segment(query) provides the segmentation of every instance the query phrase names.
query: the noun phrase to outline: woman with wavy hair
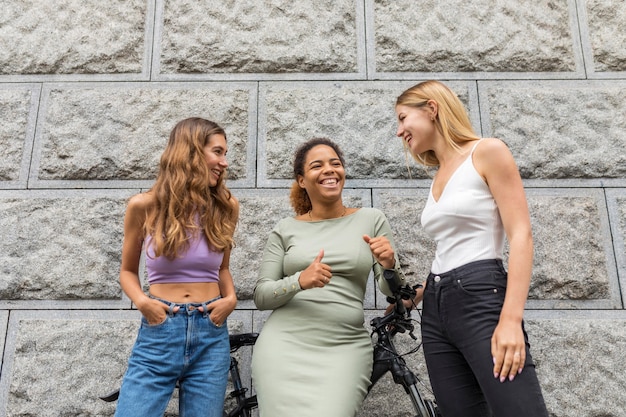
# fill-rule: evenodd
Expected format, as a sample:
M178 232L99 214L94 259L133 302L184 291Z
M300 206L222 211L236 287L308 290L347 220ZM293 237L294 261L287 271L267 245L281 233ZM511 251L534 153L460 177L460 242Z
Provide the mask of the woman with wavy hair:
M171 132L168 143L161 157L158 175L155 183L149 191L130 197L125 217L120 282L123 290L142 314L140 329L131 354L120 392L116 417L162 416L177 383L179 383L179 408L181 417L221 416L228 375L230 349L226 319L236 306L237 301L229 264L230 253L239 212L238 202L225 186L227 145L225 131L214 122L199 118L189 118L179 122ZM139 279L139 267L143 251L150 293L145 294Z
M481 138L475 134L463 104L447 86L437 81L426 81L404 91L397 99L395 108L398 122L397 136L401 138L405 147L420 164L437 168L421 218L422 227L436 242L436 252L423 294L422 339L424 353L433 390L440 410L444 417L483 417L544 417L548 416L530 352L528 337L524 329L523 315L530 284L533 255L533 246L530 217L522 181L513 156L504 142L494 138ZM509 241L508 271L502 266L505 238ZM421 291L415 305L422 296Z

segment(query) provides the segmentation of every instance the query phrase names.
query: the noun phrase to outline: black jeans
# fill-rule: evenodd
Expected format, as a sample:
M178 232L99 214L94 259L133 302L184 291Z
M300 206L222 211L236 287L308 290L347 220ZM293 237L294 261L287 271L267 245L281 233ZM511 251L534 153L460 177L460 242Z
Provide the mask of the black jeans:
M503 384L494 377L491 349L491 338L498 322L506 290L507 274L500 260L484 260L470 263L442 274L429 274L423 300L422 335L424 354L432 387L439 407L444 417L544 417L548 416L530 352L526 330L524 334L526 342L526 360L523 371L512 382L507 379Z

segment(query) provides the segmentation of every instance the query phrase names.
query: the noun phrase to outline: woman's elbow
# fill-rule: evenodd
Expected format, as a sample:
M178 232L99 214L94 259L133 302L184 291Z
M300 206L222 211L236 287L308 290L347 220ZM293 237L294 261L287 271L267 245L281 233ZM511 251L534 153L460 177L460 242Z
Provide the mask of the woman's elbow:
M253 301L257 309L261 311L266 310L268 309L265 302L265 298L261 293L263 292L260 290L258 285L256 286L253 292Z

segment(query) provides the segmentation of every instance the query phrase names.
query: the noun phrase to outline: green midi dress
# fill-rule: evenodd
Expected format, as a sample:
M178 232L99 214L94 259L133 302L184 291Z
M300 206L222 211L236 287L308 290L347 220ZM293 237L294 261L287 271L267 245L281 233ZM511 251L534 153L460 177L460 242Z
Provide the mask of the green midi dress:
M258 396L260 417L350 417L356 414L365 398L370 381L373 351L370 336L364 325L363 300L369 275L372 270L381 290L388 294L388 287L382 278L382 268L374 259L368 244L363 239L363 234L372 237L384 235L394 244L387 219L379 209L361 208L353 214L334 219L307 222L289 218L282 219L271 232L265 248L258 282L255 289L254 300L259 310L273 310L263 326L253 351L252 366L253 384ZM311 264L322 248L325 252L322 261L332 267L332 278L326 287L302 290L297 282L301 272Z

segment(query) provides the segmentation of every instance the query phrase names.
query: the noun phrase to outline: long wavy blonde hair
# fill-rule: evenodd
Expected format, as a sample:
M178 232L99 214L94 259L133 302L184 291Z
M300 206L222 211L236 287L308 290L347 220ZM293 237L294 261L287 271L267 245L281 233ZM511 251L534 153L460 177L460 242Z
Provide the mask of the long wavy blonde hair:
M404 91L396 100L396 106L401 105L417 108L427 107L429 99L435 101L438 106L437 114L434 122L439 132L451 147L460 150L458 143L480 139L472 127L467 111L456 94L440 81L430 80L420 83ZM429 150L418 155L412 155L417 162L427 166L438 166L439 162L433 150Z
M179 122L170 133L169 140L160 160L159 171L155 183L150 191L154 194L155 202L147 213L144 228L145 235L151 235L155 256L165 256L169 258L175 258L189 247L189 241L202 230L213 249L222 251L234 245L233 236L237 220L234 199L225 184L226 171L222 173L215 186L211 187L209 182L210 174L204 154L204 148L209 141L212 135L219 134L226 136L225 131L217 123L201 118L189 118Z

